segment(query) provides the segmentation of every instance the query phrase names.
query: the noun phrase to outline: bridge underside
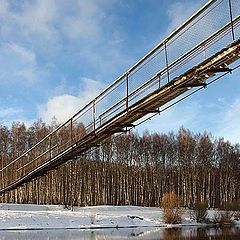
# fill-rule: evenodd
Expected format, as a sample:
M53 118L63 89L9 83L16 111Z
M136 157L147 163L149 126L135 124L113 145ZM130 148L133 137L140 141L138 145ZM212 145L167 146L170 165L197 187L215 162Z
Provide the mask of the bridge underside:
M96 146L103 140L115 133L121 132L128 128L133 126L133 123L147 114L150 113L158 112L160 107L193 88L202 87L206 85L206 80L218 73L227 72L231 71L229 65L240 58L240 39L232 44L218 52L213 56L205 60L201 63L187 71L183 74L175 78L171 81L141 99L100 126L90 133L85 135L80 141L74 143L58 154L20 178L16 181L5 187L0 190L0 194L7 191L12 190L21 185L32 180L33 179L44 174L69 160L75 159L80 155L92 147Z

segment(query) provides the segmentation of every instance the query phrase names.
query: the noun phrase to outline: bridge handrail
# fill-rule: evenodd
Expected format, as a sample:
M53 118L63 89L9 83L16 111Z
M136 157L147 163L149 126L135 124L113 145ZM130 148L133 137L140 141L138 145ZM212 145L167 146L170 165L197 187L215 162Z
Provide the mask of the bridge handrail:
M176 64L180 61L181 61L188 56L194 52L198 49L204 46L213 39L219 34L223 32L231 26L231 24L233 23L234 24L239 21L240 21L240 16L238 16L232 20L234 21L231 23L231 22L228 23L220 29L218 30L209 37L191 49L183 55L178 58L168 65L168 67L165 66L165 67L158 72L151 78L132 92L130 93L128 97L130 97L134 95L140 90L146 86L160 75L169 69L170 69ZM99 115L99 117L102 117L107 113L126 100L126 97L117 102L111 107Z
M117 83L123 79L129 74L133 71L139 66L148 58L153 54L159 49L164 46L165 43L167 42L176 35L187 25L194 19L207 9L210 6L215 2L218 0L211 0L209 1L190 17L181 25L174 31L165 38L154 48L150 51L144 56L136 63L123 74L118 78L111 84L106 88L98 95L93 99L97 99L99 98L103 95ZM90 103L93 102L92 100ZM77 112L76 116L78 114Z

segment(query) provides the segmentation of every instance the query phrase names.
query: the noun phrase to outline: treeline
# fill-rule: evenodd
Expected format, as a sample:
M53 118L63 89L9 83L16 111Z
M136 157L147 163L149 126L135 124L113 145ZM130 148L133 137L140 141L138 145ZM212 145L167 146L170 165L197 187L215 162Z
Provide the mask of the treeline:
M240 205L240 146L221 139L214 139L209 133L195 134L186 129L182 128L177 133L159 134L150 134L146 133L140 136L136 133L129 133L124 135L114 136L104 141L99 148L93 149L76 160L72 160L43 176L15 190L2 195L0 201L5 202L48 204L62 204L68 206L80 206L110 204L115 205L122 205L159 206L164 193L173 192L178 195L182 206L191 208L197 203L202 202L213 208L225 208L228 204ZM57 126L56 120L50 126L38 120L29 129L22 123L14 123L10 129L0 124L0 169L37 142Z

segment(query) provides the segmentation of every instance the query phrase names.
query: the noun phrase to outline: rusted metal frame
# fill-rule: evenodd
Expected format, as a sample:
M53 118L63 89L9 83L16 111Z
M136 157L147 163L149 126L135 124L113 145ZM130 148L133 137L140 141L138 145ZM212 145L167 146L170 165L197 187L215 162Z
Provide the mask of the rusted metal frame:
M165 111L170 108L179 103L180 102L181 102L191 96L204 88L205 87L201 87L189 93L188 95L184 96L180 99L179 99L171 104L167 106L163 109L162 108L161 112ZM207 82L207 86L217 81L221 78L227 75L228 74L230 73L228 72L226 72L224 73L218 77L208 83ZM235 70L239 68L240 66L239 64L238 66L233 68L233 70Z
M218 0L211 0L208 2L201 8L196 12L189 18L180 26L173 32L161 42L152 50L148 53L139 61L126 72L131 72L144 62L147 58L157 51L163 45L165 41L170 39L176 35L179 32L186 26L191 22L203 12L215 2ZM124 78L125 74L124 74L115 81L101 93L96 97L96 99L103 95L106 92L113 86L122 79ZM35 148L35 146L39 144L43 141L50 135L57 131L59 129L66 125L69 121L70 120L68 120L57 128L51 133L45 137L39 142L27 151L27 152L31 151L31 149ZM91 102L85 106L85 107L75 114L72 118L73 118L83 111L86 108L90 105L91 105ZM25 154L24 152L23 156Z
M231 0L228 0L229 12L229 13L231 24L232 36L234 42L235 40L235 36L233 24L233 18L232 9L232 5Z

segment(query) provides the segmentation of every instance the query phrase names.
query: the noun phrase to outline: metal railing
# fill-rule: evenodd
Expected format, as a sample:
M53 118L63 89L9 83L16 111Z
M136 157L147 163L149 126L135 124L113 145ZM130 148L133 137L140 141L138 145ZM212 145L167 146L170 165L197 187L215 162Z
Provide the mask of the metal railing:
M96 133L99 129L103 128L106 123L115 117L120 113L127 110L135 103L160 87L165 85L194 66L200 63L240 37L240 0L212 0L208 2L177 29L162 41L139 61L117 79L77 113L32 147L20 156L4 166L0 171L1 182L0 189L3 189L22 178L29 173L65 151L70 147L80 141L93 132Z

